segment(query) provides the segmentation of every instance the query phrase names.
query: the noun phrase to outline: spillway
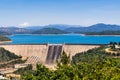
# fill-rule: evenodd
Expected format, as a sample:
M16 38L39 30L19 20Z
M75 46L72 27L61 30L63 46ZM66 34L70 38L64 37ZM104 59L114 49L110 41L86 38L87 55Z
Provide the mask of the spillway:
M49 47L48 45L48 50L46 59L46 63L49 64L56 63L56 60L60 58L60 54L62 53L62 46L60 45L50 45Z

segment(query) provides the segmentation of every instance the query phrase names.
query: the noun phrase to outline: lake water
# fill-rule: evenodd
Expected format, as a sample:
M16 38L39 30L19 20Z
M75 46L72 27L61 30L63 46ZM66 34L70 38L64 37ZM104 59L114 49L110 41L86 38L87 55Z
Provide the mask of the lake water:
M13 42L9 44L42 44L46 43L55 44L70 43L75 44L107 44L111 41L119 42L120 40L120 36L86 36L78 34L70 34L56 35L39 35L25 34L20 35L22 34L15 34L17 35L7 36L11 39L12 39Z

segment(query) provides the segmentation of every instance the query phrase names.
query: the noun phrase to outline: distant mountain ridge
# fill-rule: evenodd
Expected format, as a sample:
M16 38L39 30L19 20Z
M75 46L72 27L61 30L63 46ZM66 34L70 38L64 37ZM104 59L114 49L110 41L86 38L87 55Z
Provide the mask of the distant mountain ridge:
M55 25L49 24L51 25L41 26L29 26L24 29L38 30L44 28L56 28L62 30L64 30L71 27L77 27L77 25L71 25L59 24L53 24ZM79 27L80 27L80 26L79 25Z
M97 24L89 26L85 26L84 28L84 26L76 25L67 25L57 24L53 25L39 26L34 26L28 27L25 29L38 30L45 28L54 28L62 30L73 33L77 33L90 32L95 32L108 31L116 31L120 30L120 25L115 25L100 23Z
M31 30L22 28L14 27L0 27L0 32L11 34L17 34L30 33L33 31Z
M113 25L100 23L99 24L91 25L93 26L83 27L76 27L78 28L75 27L67 28L66 31L78 33L87 32L95 32L108 31L108 30L111 31L116 31L120 30L120 26L118 25Z
M53 25L39 26L30 26L22 28L16 27L12 26L14 27L0 27L0 34L29 34L38 33L43 34L41 33L53 34L53 32L52 31L57 30L54 32L58 31L58 34L66 33L70 32L68 33L82 33L91 32L95 32L110 31L119 31L120 30L120 26L119 25L115 25L100 23L94 25L83 27L85 26L75 25L71 25L57 24ZM49 29L46 30L47 27ZM50 29L51 31L47 30ZM51 29L52 27L52 30Z
M44 28L39 30L38 30L32 33L33 34L64 34L69 33L62 30L55 28Z
M94 25L88 27L91 28L92 31L96 31L97 29L98 32L103 31L107 31L107 30L111 31L109 30L114 31L120 30L120 26L118 25L114 25L99 23L101 24L98 24Z
M32 30L34 31L39 30L43 28L43 26L27 26L29 27L25 27L25 29Z
M6 32L0 31L0 36L7 35L11 35L11 34Z

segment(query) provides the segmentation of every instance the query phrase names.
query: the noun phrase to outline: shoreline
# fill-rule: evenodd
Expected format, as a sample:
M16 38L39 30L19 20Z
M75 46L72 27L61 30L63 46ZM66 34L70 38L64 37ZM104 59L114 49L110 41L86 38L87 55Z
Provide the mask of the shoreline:
M120 35L89 35L83 34L86 36L120 36Z
M72 34L74 33L70 34L71 33L67 34L18 34L6 35L8 36L21 35L75 35L88 36L120 36L120 34L117 35L116 33L116 35L112 34L108 35L110 34L104 34L106 35L102 34L103 35L99 34L101 35L97 34Z
M0 41L0 44L9 43L13 42L11 41Z
M8 36L21 35L85 35L83 34L11 34L13 35L8 35Z

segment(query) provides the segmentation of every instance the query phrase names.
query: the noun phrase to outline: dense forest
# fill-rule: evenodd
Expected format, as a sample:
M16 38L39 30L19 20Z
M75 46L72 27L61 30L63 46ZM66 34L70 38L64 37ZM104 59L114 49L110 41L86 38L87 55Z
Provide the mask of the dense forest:
M120 35L120 30L118 31L108 31L96 32L87 32L83 34L90 35Z
M12 40L4 36L0 36L0 41L10 41Z
M67 56L65 52L62 53L61 58L58 62L57 60L57 66L55 70L53 70L49 69L42 65L38 64L37 66L37 70L33 71L29 70L25 71L22 72L22 80L120 80L120 58L116 58L113 56L106 53L105 53L104 49L105 49L104 47L101 47L97 48L89 50L86 52L79 53L74 56L73 55L72 61L70 61L69 56Z

